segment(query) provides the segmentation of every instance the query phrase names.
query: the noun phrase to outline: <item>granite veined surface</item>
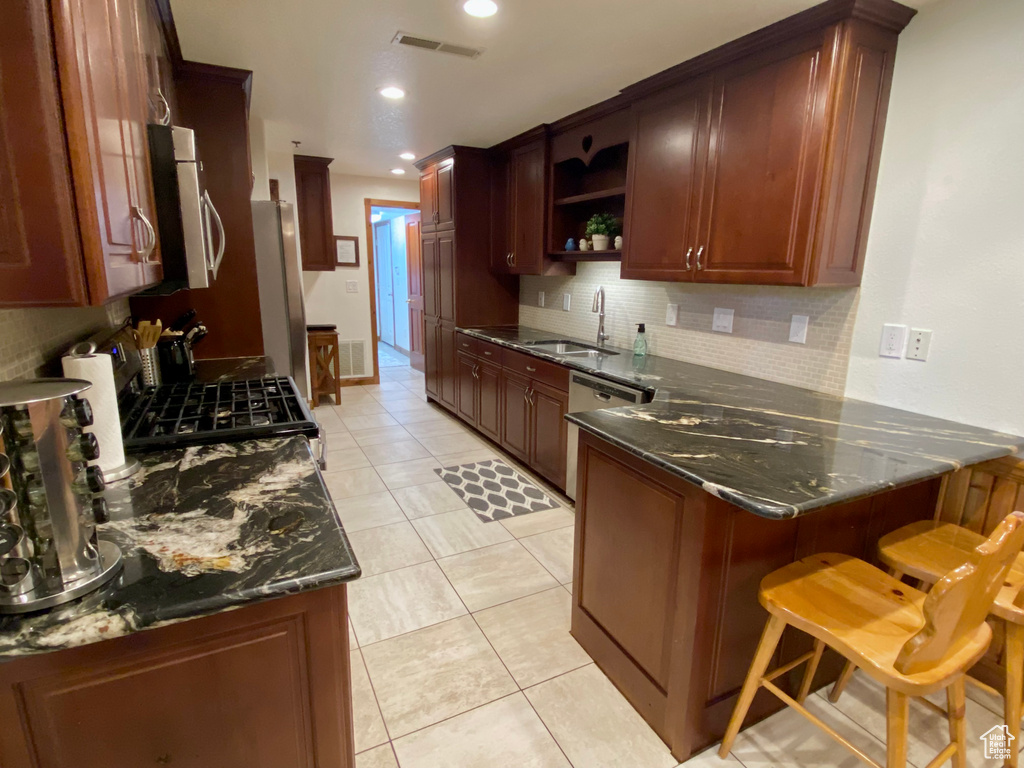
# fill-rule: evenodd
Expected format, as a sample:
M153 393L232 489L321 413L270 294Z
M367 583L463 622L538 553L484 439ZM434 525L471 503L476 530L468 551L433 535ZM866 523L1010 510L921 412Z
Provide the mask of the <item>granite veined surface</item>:
M642 405L572 414L567 419L607 441L738 506L768 518L786 518L936 476L964 466L1024 451L1024 438L933 417L654 356L635 358L630 350L608 348L617 354L596 359L557 355L537 350L530 342L554 339L573 341L593 346L593 342L522 327L459 329L474 336L550 360L587 373L647 390L654 400Z
M122 571L110 584L76 601L40 613L0 617L0 659L71 648L242 606L249 602L337 584L357 578L361 571L304 437L293 437L181 448L142 455L142 468L134 477L106 487L110 521L99 526L99 535L118 544L125 559Z

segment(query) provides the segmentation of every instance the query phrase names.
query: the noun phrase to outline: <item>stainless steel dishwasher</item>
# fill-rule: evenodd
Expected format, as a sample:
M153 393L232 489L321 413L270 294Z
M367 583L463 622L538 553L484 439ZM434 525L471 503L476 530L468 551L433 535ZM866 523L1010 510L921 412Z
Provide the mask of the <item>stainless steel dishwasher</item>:
M650 401L652 396L647 391L612 382L585 374L572 372L570 382L568 412L573 413L585 412L637 404ZM575 500L576 495L578 447L578 426L570 423L568 427L567 452L566 495Z

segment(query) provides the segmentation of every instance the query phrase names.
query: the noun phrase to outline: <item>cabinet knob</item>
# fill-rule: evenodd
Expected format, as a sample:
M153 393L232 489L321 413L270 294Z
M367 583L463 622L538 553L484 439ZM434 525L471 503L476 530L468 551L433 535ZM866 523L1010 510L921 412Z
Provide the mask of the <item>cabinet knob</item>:
M685 260L685 267L688 271L691 267L691 256L693 252L693 247L689 247L686 253Z
M696 266L697 270L702 270L703 268L701 261L701 256L704 250L704 246L699 246L696 257Z

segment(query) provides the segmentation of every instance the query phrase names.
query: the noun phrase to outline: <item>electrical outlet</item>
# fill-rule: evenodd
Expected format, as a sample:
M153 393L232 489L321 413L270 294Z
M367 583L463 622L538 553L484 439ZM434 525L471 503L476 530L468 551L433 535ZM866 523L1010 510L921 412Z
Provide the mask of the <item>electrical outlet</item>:
M668 326L677 326L678 322L678 304L671 303L667 304L665 323Z
M809 321L809 316L801 315L793 315L791 321L791 326L789 336L789 341L795 343L806 344Z
M910 360L926 361L928 356L933 331L915 328L910 330L910 336L906 356Z
M564 293L562 299L562 309L567 312L570 311L571 303L571 293Z
M358 293L358 284L356 280L347 280L346 283L346 291L349 293Z
M712 330L718 332L729 333L733 333L733 328L734 310L715 307L714 312Z
M906 344L908 327L906 325L890 324L884 324L883 329L880 347L879 355L883 357L898 358L902 358Z
M545 307L545 291L538 291L538 306L542 308Z

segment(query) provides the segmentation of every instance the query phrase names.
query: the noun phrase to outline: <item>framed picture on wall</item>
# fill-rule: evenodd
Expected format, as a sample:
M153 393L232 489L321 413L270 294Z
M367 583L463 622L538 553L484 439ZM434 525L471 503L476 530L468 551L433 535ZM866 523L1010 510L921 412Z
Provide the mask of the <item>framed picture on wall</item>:
M335 236L336 267L359 267L358 236Z

